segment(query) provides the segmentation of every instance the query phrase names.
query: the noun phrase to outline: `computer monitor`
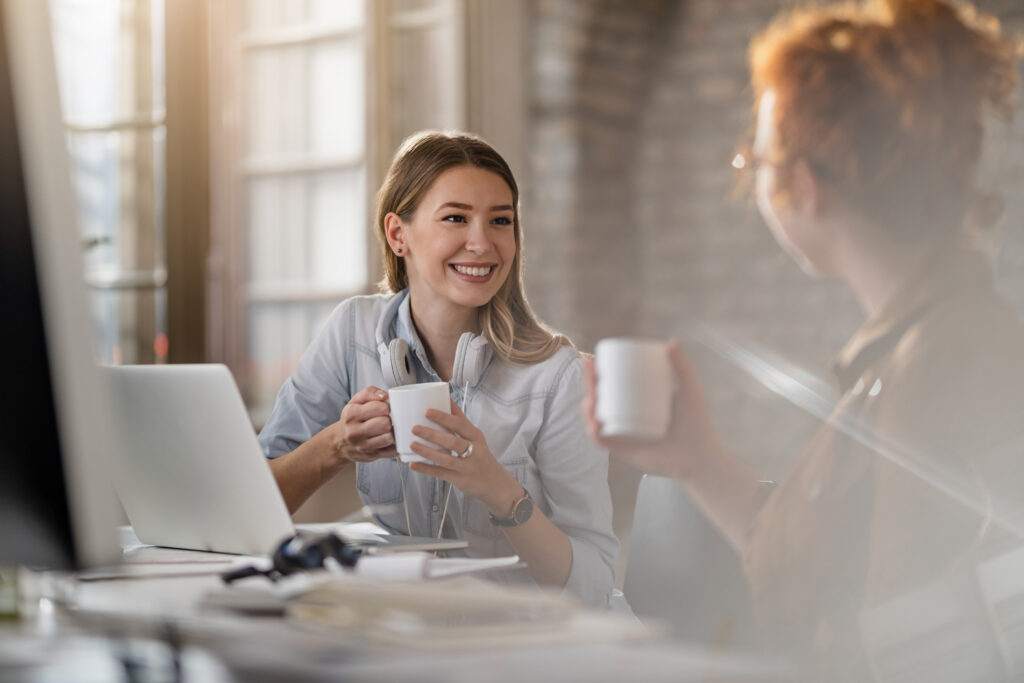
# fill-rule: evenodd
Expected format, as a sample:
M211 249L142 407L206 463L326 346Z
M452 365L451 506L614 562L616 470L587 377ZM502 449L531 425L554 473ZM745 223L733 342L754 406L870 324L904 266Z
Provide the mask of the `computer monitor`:
M82 272L80 243L55 71L49 18L42 0L0 0L0 217L0 375L3 387L0 408L0 564L69 569L115 564L120 556L116 526L121 514L104 459L113 444L109 409L93 358L91 325Z

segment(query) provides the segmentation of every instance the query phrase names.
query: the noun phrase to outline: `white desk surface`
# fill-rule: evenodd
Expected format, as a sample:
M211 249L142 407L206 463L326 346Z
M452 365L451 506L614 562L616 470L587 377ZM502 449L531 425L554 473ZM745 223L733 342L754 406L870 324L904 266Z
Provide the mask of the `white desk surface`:
M32 585L41 578L30 576L24 591L30 598L25 618L0 630L0 681L116 681L125 657L109 655L112 641L122 653L126 642L145 649L148 643L179 654L180 680L231 683L238 681L456 681L479 682L599 681L760 681L785 680L779 668L757 658L716 653L700 646L653 637L637 638L635 629L622 631L629 637L619 637L617 628L593 628L593 636L575 643L552 630L553 645L540 636L528 644L441 648L436 651L392 646L353 633L272 617L203 608L205 595L224 591L219 576L237 557L149 547L127 547L128 564L146 564L144 571L130 570L127 578L64 579L63 587L72 590L67 611L31 595L54 590ZM598 626L616 623L615 616L587 615ZM41 649L46 652L31 663L31 653Z

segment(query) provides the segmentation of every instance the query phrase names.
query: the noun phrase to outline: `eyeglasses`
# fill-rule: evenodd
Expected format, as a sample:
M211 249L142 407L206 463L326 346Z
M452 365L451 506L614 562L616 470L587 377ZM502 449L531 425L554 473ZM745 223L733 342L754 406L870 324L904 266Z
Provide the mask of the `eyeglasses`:
M734 156L731 162L731 166L738 171L750 172L754 173L763 166L773 166L771 162L756 156L751 151L740 151Z

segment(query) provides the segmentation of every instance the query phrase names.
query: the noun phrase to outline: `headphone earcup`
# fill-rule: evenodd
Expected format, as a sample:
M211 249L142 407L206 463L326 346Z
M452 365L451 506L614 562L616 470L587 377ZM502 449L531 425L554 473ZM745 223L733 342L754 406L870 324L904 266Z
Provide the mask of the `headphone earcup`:
M488 355L489 347L485 336L467 332L461 335L457 347L452 376L452 382L454 386L460 387L466 384L475 387L481 378Z
M396 338L386 345L382 344L379 350L382 371L385 382L389 388L415 383L415 375L409 345L401 338Z

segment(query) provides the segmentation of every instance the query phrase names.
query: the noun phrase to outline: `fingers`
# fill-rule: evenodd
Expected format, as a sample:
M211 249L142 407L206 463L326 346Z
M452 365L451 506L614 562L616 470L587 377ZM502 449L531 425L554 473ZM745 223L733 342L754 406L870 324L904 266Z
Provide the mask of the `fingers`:
M339 419L344 432L344 442L348 444L348 458L359 462L365 462L383 457L394 457L394 438L390 416L390 407L386 401L387 393L371 384L355 394L342 410Z
M369 385L352 396L349 403L361 404L373 401L385 401L388 397L387 392L373 385Z
M689 383L695 380L696 371L688 356L683 352L680 344L677 339L671 339L668 346L669 358L678 379L683 383Z
M449 431L454 433L470 441L482 440L483 434L468 419L456 404L451 402L452 414L433 409L428 409L425 415L426 419Z
M421 425L415 425L412 429L413 435L439 447L444 448L457 453L465 450L467 444L469 440L450 432L437 430Z
M345 432L346 439L361 450L372 450L376 447L383 447L394 443L394 434L391 430L391 418L381 417L364 422L346 423Z
M394 438L392 432L387 432L366 438L361 445L361 449L366 453L372 453L379 450L388 449L394 450Z
M378 416L388 416L390 412L390 407L386 400L386 394L382 392L369 393L365 390L356 394L343 409L340 418L346 422L362 422Z
M409 466L412 471L430 476L445 481L454 485L453 479L457 477L457 473L452 470L436 465L432 465L420 462L412 462Z
M429 460L441 469L450 472L459 471L464 465L465 461L453 455L450 450L441 450L420 442L413 442L410 446L413 452Z

